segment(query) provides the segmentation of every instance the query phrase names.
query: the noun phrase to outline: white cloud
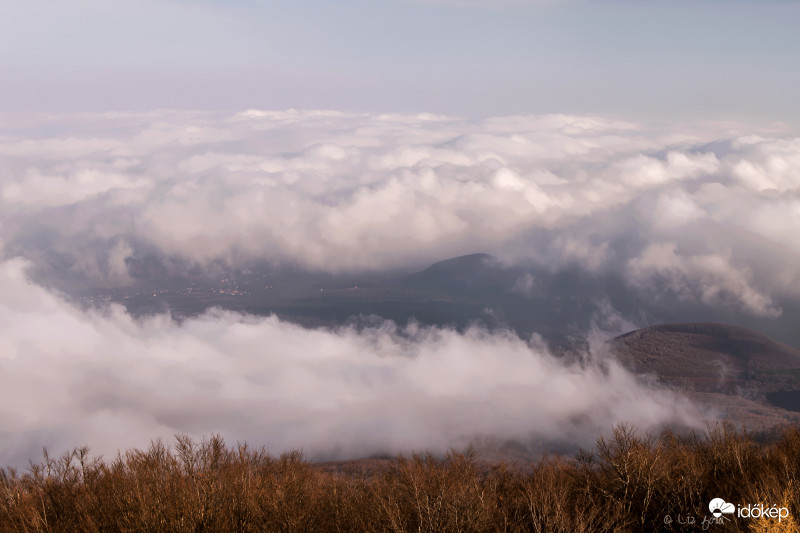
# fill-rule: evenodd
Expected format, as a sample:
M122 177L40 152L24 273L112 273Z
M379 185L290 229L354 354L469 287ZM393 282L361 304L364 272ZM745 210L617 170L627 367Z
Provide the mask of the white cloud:
M400 330L389 323L369 329L308 330L268 317L255 317L217 311L177 324L166 316L153 316L138 323L118 307L92 312L80 311L25 279L26 263L13 259L0 265L0 386L9 399L0 409L0 464L22 464L44 445L58 449L86 443L97 453L112 454L120 447L143 446L152 438L170 438L174 433L204 434L220 432L230 439L268 446L273 451L300 447L313 456L353 457L382 452L406 452L411 449L441 451L466 444L475 437L552 439L587 444L616 421L629 421L645 428L668 422L696 424L700 418L688 402L672 394L646 388L611 361L604 371L597 365L572 366L549 355L539 341L525 342L513 335L473 329L461 334L451 330L413 326Z
M627 185L639 190L646 188L698 177L716 172L719 166L716 156L708 153L695 156L673 151L668 153L664 161L648 156L640 155L623 161L611 170Z
M22 206L33 207L51 207L75 204L108 191L122 192L128 189L148 189L152 184L145 179L137 178L118 172L112 172L89 168L75 168L67 174L43 175L34 169L28 172L24 178L5 184L0 191L0 195L5 203L18 207Z
M678 255L676 243L655 243L648 246L640 256L633 258L629 261L627 271L633 281L639 284L642 289L650 290L655 277L666 283L666 290L688 299L697 299L707 304L725 304L732 301L753 315L775 317L780 316L781 310L771 299L769 295L759 292L751 283L752 274L748 269L736 268L731 263L730 253L719 253L696 255Z
M661 194L658 199L653 217L654 223L661 226L672 227L681 226L702 217L706 214L693 198L684 190L679 189L675 191L669 191Z
M507 258L533 260L554 270L575 263L593 272L623 268L654 243L674 242L677 261L695 266L681 270L681 276L727 279L718 292L684 292L709 304L723 293L751 311L770 313L771 306L754 297L787 290L798 278L784 267L800 251L797 189L800 149L799 141L735 124L680 125L652 131L645 125L604 118L561 115L495 117L477 121L437 115L375 115L329 111L248 111L234 114L175 111L18 117L0 141L0 238L17 254L37 258L46 239L51 251L70 257L73 272L84 266L91 277L125 273L107 267L109 249L124 239L135 253L141 245L201 266L216 261L277 260L328 271L417 267L451 256L484 250ZM733 274L711 274L712 265L700 266L697 258L714 256L721 255ZM767 243L781 243L784 252Z
M728 159L732 174L736 177L746 186L757 191L773 191L783 193L800 189L800 139L789 139L779 140L754 137L747 137L739 140L735 145L740 152Z

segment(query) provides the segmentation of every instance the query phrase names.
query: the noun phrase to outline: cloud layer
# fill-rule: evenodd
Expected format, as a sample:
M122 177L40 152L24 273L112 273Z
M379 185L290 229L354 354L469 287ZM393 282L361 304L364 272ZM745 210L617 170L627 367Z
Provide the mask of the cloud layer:
M631 286L708 304L731 306L754 316L773 317L781 314L780 297L797 297L799 245L794 237L800 228L800 140L777 131L758 131L733 124L701 124L661 127L656 133L643 125L601 118L557 115L500 117L476 121L433 115L374 115L319 111L249 111L234 114L169 112L9 117L0 145L0 242L5 242L5 257L22 255L63 275L92 280L94 284L121 285L130 281L125 260L145 253L159 253L188 267L222 263L237 266L256 260L278 261L333 272L418 267L451 256L485 250L512 261L532 261L555 270L574 264L593 272L625 272Z
M0 463L22 465L45 445L57 451L87 442L97 453L112 454L119 448L146 445L150 439L184 433L199 436L218 431L231 440L267 445L273 451L300 447L315 458L353 457L427 449L437 452L469 444L475 438L514 439L526 443L545 440L587 445L614 422L629 421L644 429L664 423L698 424L699 417L689 404L671 394L642 386L612 361L580 365L553 358L539 342L526 343L514 335L473 329L461 334L451 330L416 326L400 329L388 323L365 330L308 330L268 317L255 317L215 311L178 325L167 316L156 316L137 322L117 306L101 311L81 312L25 278L25 262L13 259L0 265L0 385L7 399L0 408Z
M691 409L666 394L643 387L615 365L578 367L550 357L543 346L508 334L385 325L365 329L306 330L271 317L259 318L217 311L176 324L167 315L135 320L118 307L82 312L26 278L26 269L64 289L79 285L123 286L132 282L131 265L145 256L158 256L173 269L190 271L274 262L327 272L410 270L459 254L489 251L508 263L536 266L535 275L523 276L509 291L534 296L545 274L574 269L598 279L614 274L643 309L666 301L790 324L785 310L799 308L800 140L780 131L756 130L733 124L674 125L653 130L643 125L602 118L558 115L501 117L475 121L435 115L375 115L320 111L248 111L234 114L174 112L7 116L0 134L0 385L10 399L0 413L0 462L24 462L43 443L62 448L86 442L102 454L180 432L198 435L212 431L276 448L299 447L324 457L455 447L481 435L518 439L536 437L586 443L615 421L628 420L645 427L673 420L691 421Z

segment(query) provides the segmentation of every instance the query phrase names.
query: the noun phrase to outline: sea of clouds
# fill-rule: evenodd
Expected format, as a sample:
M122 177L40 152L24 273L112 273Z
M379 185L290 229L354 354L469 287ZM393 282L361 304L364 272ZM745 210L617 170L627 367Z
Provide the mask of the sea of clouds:
M367 115L322 111L249 111L233 114L178 112L7 117L0 141L0 242L5 242L4 257L23 256L37 263L55 262L61 273L87 276L95 285L129 283L125 260L137 252L153 250L198 265L221 261L234 265L257 259L295 263L307 268L338 272L413 267L480 250L511 260L532 260L555 269L575 263L591 271L616 270L645 290L656 277L674 294L737 306L753 314L773 316L782 312L773 295L797 294L800 215L800 140L778 130L752 132L737 124L700 124L654 128L601 118L556 115L500 117L474 121L431 115Z
M7 400L0 411L0 463L25 459L43 444L62 447L86 443L103 453L181 432L200 435L214 431L274 448L301 447L320 456L351 456L428 448L440 451L482 435L519 439L536 435L585 443L616 421L628 420L647 428L668 422L697 423L696 412L669 394L640 385L612 362L577 366L551 357L539 342L475 329L465 332L423 327L399 330L388 324L365 330L306 330L273 318L214 312L178 324L165 315L135 321L121 309L77 310L57 293L31 282L26 272L62 288L73 282L112 287L130 284L129 259L155 253L189 269L270 261L333 273L412 269L459 254L488 251L507 263L533 263L552 272L575 266L588 273L617 272L644 302L668 298L727 309L765 320L785 319L784 308L800 298L800 139L780 127L755 129L732 123L645 125L605 118L556 115L503 117L474 120L432 115L383 115L317 111L248 111L238 113L170 112L2 116L0 135L0 377Z

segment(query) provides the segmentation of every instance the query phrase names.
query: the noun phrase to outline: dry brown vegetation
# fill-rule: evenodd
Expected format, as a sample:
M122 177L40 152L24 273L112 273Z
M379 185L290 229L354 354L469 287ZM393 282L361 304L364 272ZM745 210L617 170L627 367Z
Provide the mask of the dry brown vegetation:
M89 458L88 450L82 447L55 459L46 454L22 475L12 469L0 470L0 531L100 532L105 531L177 532L246 531L421 531L430 532L515 531L551 532L700 530L710 500L719 496L730 502L788 506L791 516L782 522L733 518L724 525L711 525L709 531L797 531L800 514L800 429L789 429L774 443L759 444L730 425L721 425L702 435L680 436L667 431L656 437L639 436L629 427L619 426L591 450L570 458L550 457L525 465L490 464L479 460L473 452L453 453L444 458L417 455L385 462L380 469L338 471L308 463L296 452L277 457L243 446L229 447L217 436L198 443L181 436L172 448L156 442L146 450L133 450L108 461ZM680 525L689 515L697 517L695 526ZM663 522L666 515L674 518L670 525Z
M747 328L723 324L707 323L686 323L682 324L663 324L634 331L618 337L612 341L612 349L623 364L638 374L649 374L658 376L660 381L685 390L734 394L743 389L748 390L760 397L769 392L800 389L800 351Z

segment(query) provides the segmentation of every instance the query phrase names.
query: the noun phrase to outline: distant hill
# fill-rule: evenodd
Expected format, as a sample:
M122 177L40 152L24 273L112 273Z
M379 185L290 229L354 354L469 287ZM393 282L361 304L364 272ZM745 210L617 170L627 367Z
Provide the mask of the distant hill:
M513 285L515 272L511 272L504 269L498 259L491 255L483 253L477 253L450 259L436 263L421 271L411 274L400 282L401 286L422 290L456 295L460 297L478 297L486 295L495 296L501 294Z
M685 391L697 399L740 419L744 416L760 425L768 425L768 419L787 421L800 420L796 414L788 411L800 411L800 351L748 328L716 323L680 323L654 326L630 332L611 340L612 350L621 363L637 374L651 375L664 384Z

